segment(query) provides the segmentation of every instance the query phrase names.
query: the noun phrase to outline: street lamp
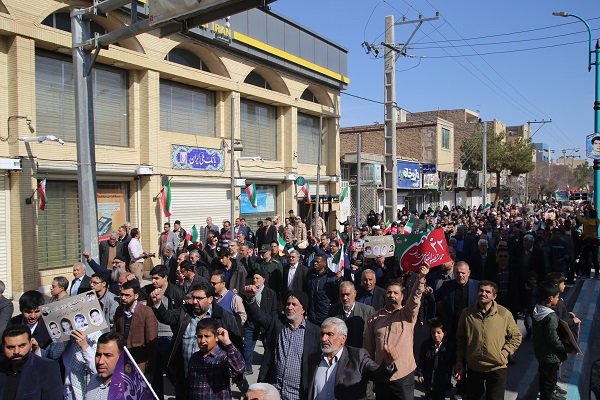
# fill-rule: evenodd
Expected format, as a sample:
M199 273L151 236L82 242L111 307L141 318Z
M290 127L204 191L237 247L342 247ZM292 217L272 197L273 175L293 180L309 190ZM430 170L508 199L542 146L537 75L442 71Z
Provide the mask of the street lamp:
M600 59L600 40L596 41L595 49L593 49L592 42L592 32L586 20L577 15L566 12L553 12L553 16L566 17L573 17L579 20L585 24L589 34L588 72L591 71L592 65L596 65L595 86L594 119L594 133L596 134L600 133L600 71L599 67ZM600 159L594 159L593 170L594 168L594 199L595 207L597 210L600 203L600 176ZM595 63L592 62L592 53L595 53L596 57Z

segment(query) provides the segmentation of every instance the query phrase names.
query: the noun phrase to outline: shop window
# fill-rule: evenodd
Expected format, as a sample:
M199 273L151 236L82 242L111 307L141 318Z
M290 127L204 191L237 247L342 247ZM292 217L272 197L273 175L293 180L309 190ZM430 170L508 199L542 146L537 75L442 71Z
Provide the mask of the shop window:
M240 204L240 216L245 218L248 225L253 232L256 232L257 228L257 222L262 221L269 216L271 217L276 214L277 186L256 185L257 193L257 208L252 207L246 193L243 189L239 198ZM287 215L282 216L282 224L284 219Z
M204 62L197 56L193 53L189 51L183 49L175 48L169 52L165 58L165 60L189 67L197 69L208 72L210 71Z
M78 185L76 181L54 181L48 180L46 186L46 192L48 200L45 211L38 211L38 269L58 268L73 264L81 259L80 235L79 226L78 193ZM100 182L97 185L98 215L98 228L100 237L109 235L113 231L117 231L118 227L128 220L127 203L127 184Z
M315 116L299 113L298 114L298 162L309 164L318 164L318 158L321 147L320 118Z
M35 60L36 78L36 117L37 131L44 135L54 135L66 141L76 142L75 107L75 91L73 73L73 67L71 59L50 54L41 51L36 54ZM100 145L121 146L128 147L128 91L127 72L125 71L96 64L92 71L95 143Z
M161 81L160 86L160 108L161 130L165 131L197 135L200 136L215 137L215 117L216 113L215 104L215 93L213 92L190 86L174 83L167 81Z
M277 132L277 111L276 107L244 99L242 99L240 104L241 114L241 138L244 149L241 156L259 156L267 160L276 160Z

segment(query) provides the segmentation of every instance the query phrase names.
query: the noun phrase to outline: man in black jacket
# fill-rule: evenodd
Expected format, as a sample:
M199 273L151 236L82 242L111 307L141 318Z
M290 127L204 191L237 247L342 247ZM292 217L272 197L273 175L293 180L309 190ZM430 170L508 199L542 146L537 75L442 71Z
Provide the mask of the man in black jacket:
M46 349L51 342L50 337L41 317L41 312L40 307L46 303L44 297L40 292L33 290L25 292L19 299L19 308L22 313L12 318L8 326L20 324L28 326L31 331L31 338L36 340L37 344L42 350ZM44 355L44 350L41 354Z
M261 269L255 270L252 277L254 286L256 286L258 290L257 294L255 297L258 304L261 310L268 314L279 311L277 296L274 290L270 289L265 285L267 273ZM253 373L252 367L253 355L256 342L259 337L260 333L264 333L265 330L255 325L253 321L247 320L245 325L244 348L244 356L246 367L245 374L249 375Z
M191 355L199 349L195 334L198 321L208 317L216 319L221 327L227 330L234 346L243 353L243 338L242 328L233 316L225 311L214 301L214 287L207 283L200 283L192 287L190 291L191 297L191 303L186 303L183 308L168 310L162 302L162 289L156 289L150 293L154 314L159 322L171 326L173 330L173 338L171 342L171 349L167 364L167 368L176 375L176 399L181 400L185 399L186 380L188 363Z
M258 290L253 284L245 287L246 307L249 319L262 328L266 328L263 356L259 374L258 381L273 384L279 391L283 400L293 400L306 399L309 387L309 356L320 350L320 328L305 319L305 313L308 306L308 298L305 293L294 291L288 294L285 301L285 314L267 313L260 309L255 298Z
M366 269L362 272L361 279L361 287L357 294L357 301L364 304L369 305L376 311L384 307L386 295L386 290L376 285L376 279L375 272L370 269Z
M340 269L337 274L330 270L327 266L327 260L325 256L321 254L314 255L314 268L308 273L305 287L309 297L308 319L315 324L319 325L327 318L331 304L337 303L339 296L339 284L342 278L343 269Z

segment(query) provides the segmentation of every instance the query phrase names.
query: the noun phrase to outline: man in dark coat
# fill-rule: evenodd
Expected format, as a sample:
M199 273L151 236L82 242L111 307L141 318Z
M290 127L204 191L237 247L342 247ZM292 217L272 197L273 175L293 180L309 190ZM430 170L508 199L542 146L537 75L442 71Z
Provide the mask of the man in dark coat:
M357 292L352 282L345 281L340 284L339 290L340 296L340 302L331 306L329 310L329 317L335 317L345 322L347 329L347 335L346 344L353 347L362 348L364 333L366 322L369 316L375 313L374 308L368 305L356 301Z
M25 292L19 299L19 308L22 313L10 319L8 326L21 324L28 326L31 331L31 338L35 339L39 347L44 350L51 342L50 337L41 317L41 312L40 307L46 303L44 297L40 292L33 290Z
M478 287L479 281L470 278L470 271L469 266L465 261L460 261L455 264L454 273L455 279L444 282L438 290L433 293L434 299L436 306L436 315L445 321L449 337L454 337L456 332L457 324L463 309L478 301Z
M215 295L214 289L208 282L194 285L190 290L191 298L191 303L186 303L183 308L168 310L162 302L162 292L159 288L149 293L154 313L159 322L172 326L173 332L170 355L167 364L167 368L176 378L176 399L185 400L187 365L192 354L199 350L195 334L198 321L204 318L213 318L217 320L220 326L227 330L234 346L243 354L243 329L233 315L228 313L213 300ZM186 332L193 332L193 335L185 335Z
M117 232L112 232L108 240L101 241L99 244L99 253L100 265L106 268L110 268L111 263L115 256L123 254L122 242L117 241L118 237ZM111 255L111 248L114 251Z
M389 380L396 370L395 360L399 358L398 350L391 347L384 349L384 362L380 366L372 360L365 349L345 346L347 331L345 323L336 317L326 318L321 327L321 351L313 354L309 358L309 400L317 396L333 400L342 400L351 399L362 400L366 399L367 379L378 381L384 381ZM327 369L335 356L337 359L335 376L328 374ZM333 379L333 387L328 386L329 381Z
M469 265L471 272L471 277L476 280L482 280L487 273L487 271L494 267L496 260L496 252L494 248L489 247L488 241L484 239L479 239L477 247L471 256Z
M4 357L0 358L0 387L2 391L0 398L5 399L57 400L63 400L63 385L58 362L35 355L32 348L30 327L18 324L8 327L4 332L2 337Z
M456 252L457 250L457 256L460 261L466 261L468 264L470 261L470 257L476 246L476 243L472 236L466 235L467 229L465 225L460 225L457 229L457 233L453 236L457 241Z
M306 276L308 273L307 267L300 262L300 253L296 250L290 250L288 253L288 263L283 266L283 276L282 289L278 296L281 300L285 299L290 291L305 291L304 285L306 280Z
M369 305L376 311L384 307L385 303L386 293L384 289L376 285L376 276L374 271L370 269L365 269L361 275L361 286L358 291L357 296L357 301L364 304Z
M305 313L308 306L308 298L305 293L293 291L288 294L285 301L285 314L278 314L274 312L268 314L261 310L256 301L257 289L253 284L245 287L246 307L249 319L262 328L266 329L264 345L264 351L258 381L273 384L281 394L282 399L287 400L307 399L309 387L309 355L319 351L320 331L319 327L306 320ZM283 365L287 366L284 368L277 367Z

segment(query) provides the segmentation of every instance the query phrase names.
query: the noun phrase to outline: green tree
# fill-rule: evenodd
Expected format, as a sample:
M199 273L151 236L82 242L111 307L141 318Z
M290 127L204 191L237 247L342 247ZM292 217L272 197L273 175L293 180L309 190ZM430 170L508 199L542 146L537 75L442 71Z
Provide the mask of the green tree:
M504 132L497 135L488 132L487 139L487 172L496 175L496 181L498 184L495 190L495 194L494 203L497 202L500 192L499 182L501 171L507 171L513 176L517 176L534 170L535 166L533 159L535 148L530 139L525 139L519 138L515 140L506 141ZM483 140L480 132L475 132L469 139L465 140L461 146L461 158L462 168L473 170L482 170L483 162Z
M581 188L585 188L589 184L591 189L593 185L593 166L589 165L587 159L584 164L580 164L573 170L574 178L576 185L576 187Z

